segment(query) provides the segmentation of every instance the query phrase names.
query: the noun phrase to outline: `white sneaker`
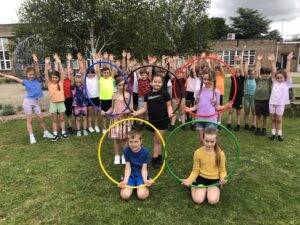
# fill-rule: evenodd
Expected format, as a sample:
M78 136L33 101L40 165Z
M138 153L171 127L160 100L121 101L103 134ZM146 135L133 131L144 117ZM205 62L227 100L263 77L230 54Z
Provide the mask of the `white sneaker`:
M90 128L88 129L90 133L96 132L95 131L92 127L88 127Z
M120 155L115 155L114 160L114 164L116 165L120 164Z
M81 132L82 131L78 130L76 136L79 137L81 136Z
M125 158L123 154L121 158L121 163L124 164L126 164Z
M30 144L35 144L36 142L36 140L34 136L32 135L30 135Z
M100 130L98 126L95 126L94 130L98 133L100 133Z
M83 136L88 136L88 132L85 130L83 130Z
M104 134L106 132L106 128L103 128L102 130L102 134Z
M53 136L50 132L46 131L43 133L43 138L47 138L51 139L54 138L54 134Z

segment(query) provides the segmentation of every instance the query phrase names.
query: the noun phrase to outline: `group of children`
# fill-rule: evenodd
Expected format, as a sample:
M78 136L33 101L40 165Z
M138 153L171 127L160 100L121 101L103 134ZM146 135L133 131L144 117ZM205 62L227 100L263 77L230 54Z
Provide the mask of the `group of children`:
M267 117L271 112L272 124L272 135L269 139L282 141L282 117L285 105L289 103L288 89L291 84L290 73L290 64L293 54L288 54L286 70L276 71L274 54L270 54L268 58L272 65L272 69L261 67L262 56L258 55L255 69L249 69L249 58L244 65L242 56L235 57L234 74L236 81L236 88L232 80L229 100L236 94L234 101L223 104L225 74L221 64L217 62L213 62L208 58L191 63L187 68L179 71L179 57L162 57L162 62L151 56L140 64L132 58L130 53L123 51L121 60L114 60L114 56L106 53L102 55L97 54L93 57L98 62L85 77L87 66L86 62L80 53L76 54L79 64L79 70L75 72L71 66L72 54L67 55L67 67L63 68L60 58L56 53L53 57L55 62L52 69L49 57L45 58L45 79L48 88L50 100L49 110L52 115L53 133L48 132L44 122L39 104L39 100L43 95L39 80L39 68L37 56L33 54L34 67L26 67L24 73L28 78L23 80L17 77L0 73L0 75L23 84L28 93L23 102L24 111L27 117L27 129L30 136L30 144L36 143L32 129L32 114L35 113L44 131L44 136L56 142L59 137L66 140L73 132L71 115L75 115L76 125L76 136L86 135L90 132L101 132L98 123L98 112L97 108L101 108L102 124L102 134L107 130L107 117L110 117L110 125L113 125L108 134L114 143L114 164L125 164L125 173L124 180L118 185L122 188L121 197L128 200L133 191L125 185L138 186L144 183L149 186L153 183L148 175L147 166L150 160L148 150L142 146L142 137L140 132L132 128L139 125L130 121L114 124L124 118L139 116L153 124L162 136L169 130L174 129L178 113L183 124L186 120L206 120L207 122L193 124L191 128L199 130L200 149L195 152L193 169L189 178L182 181L184 185L208 185L216 182L225 183L226 174L225 157L217 142L217 123L221 123L221 111L229 108L227 127L231 130L231 118L235 108L237 116L237 125L234 130L239 131L241 112L244 96L245 116L245 129L256 130L255 135L266 135ZM219 200L220 190L217 186L209 188L191 188L192 199L197 203L202 203L207 196L209 204L216 204ZM154 168L158 168L163 164L162 153L162 144L159 134L153 131L153 150L152 163ZM107 65L105 61L110 61L122 69L128 78L127 83L121 74L113 67ZM138 188L138 198L145 199L149 194L148 188ZM247 121L251 110L252 114L252 127ZM123 154L121 157L119 149L123 141ZM263 129L260 129L261 116L263 116ZM134 70L142 65L146 65L142 69ZM83 121L83 129L81 133L81 117ZM180 108L176 97L181 99ZM60 135L57 123L58 119L60 124ZM65 123L65 114L67 118L67 130ZM141 130L146 124L139 124ZM94 127L92 122L94 116ZM132 89L132 93L127 92Z

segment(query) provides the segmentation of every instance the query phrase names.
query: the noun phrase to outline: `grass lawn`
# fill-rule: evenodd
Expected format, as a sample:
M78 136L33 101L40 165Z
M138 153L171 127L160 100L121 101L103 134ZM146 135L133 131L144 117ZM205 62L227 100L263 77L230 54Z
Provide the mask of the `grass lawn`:
M191 199L189 190L183 186L170 175L169 171L165 169L161 176L150 190L150 197L145 201L139 201L135 196L128 202L122 201L119 196L119 189L105 177L98 164L97 153L100 135L92 134L86 137L77 138L73 136L67 141L60 140L56 143L52 143L48 140L42 138L41 132L36 132L37 144L29 145L25 121L18 120L0 124L0 224L192 224L236 224L240 225L249 224L300 224L300 155L299 151L300 145L300 112L298 111L295 118L291 117L290 109L287 109L284 119L284 142L270 141L265 137L257 137L249 131L242 130L235 134L241 146L241 158L239 168L222 190L220 202L215 206L210 206L206 203L199 205L194 204ZM168 149L169 163L179 176L183 178L188 176L191 170L193 153L198 145L198 133L190 131L181 131L173 136ZM123 172L123 166L113 166L113 154L112 143L109 139L105 139L102 149L104 165L107 170L115 179L119 180ZM233 143L224 130L221 129L219 137L226 154L228 170L230 170L235 159L235 151ZM144 142L147 147L152 148L151 133L144 130ZM41 131L36 120L34 124L34 131ZM157 171L150 166L150 173L153 177ZM47 117L47 124L50 129L51 120Z

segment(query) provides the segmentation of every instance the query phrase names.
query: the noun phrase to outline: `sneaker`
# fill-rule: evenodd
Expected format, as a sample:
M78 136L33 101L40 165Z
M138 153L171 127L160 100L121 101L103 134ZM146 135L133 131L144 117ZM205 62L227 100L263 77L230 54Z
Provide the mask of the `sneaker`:
M247 124L245 124L244 128L245 130L249 130L249 125Z
M240 129L240 125L237 125L234 129L234 131L238 132Z
M126 164L125 158L123 154L121 158L121 163L124 164Z
M250 131L253 131L251 132L255 131L256 128L253 124L250 129Z
M61 138L65 140L69 139L68 135L65 133L63 134L61 134Z
M260 128L257 128L255 132L255 133L256 136L260 136L261 135L261 131Z
M168 130L171 131L172 131L176 128L175 127L174 125L170 125Z
M70 135L74 133L72 127L68 127L67 130L68 134L70 134Z
M54 136L51 140L52 142L56 142L59 138L59 136L58 135L54 135Z
M277 137L278 141L283 141L283 139L282 135L278 135Z
M94 126L96 127L94 129L96 133L100 133L100 130L98 126Z
M36 140L34 136L32 135L30 135L30 144L35 144L36 142Z
M91 127L88 128L88 129L90 133L92 133L96 131Z
M83 130L83 136L88 136L88 132L85 130Z
M160 168L161 165L160 164L158 156L157 158L152 158L152 166L157 169Z
M76 134L77 137L80 137L81 135L81 131L79 129Z
M266 128L263 128L261 134L262 136L266 136L267 135Z
M227 129L232 130L232 128L231 124L227 124Z
M106 132L106 128L103 128L102 130L102 134L104 134Z
M115 165L119 165L120 163L120 155L115 155L114 159L114 163Z
M43 138L47 138L52 139L54 137L50 132L46 131L43 133Z
M163 160L162 155L158 155L158 161L161 166L163 164Z
M272 134L269 138L270 140L274 141L276 139L276 135Z

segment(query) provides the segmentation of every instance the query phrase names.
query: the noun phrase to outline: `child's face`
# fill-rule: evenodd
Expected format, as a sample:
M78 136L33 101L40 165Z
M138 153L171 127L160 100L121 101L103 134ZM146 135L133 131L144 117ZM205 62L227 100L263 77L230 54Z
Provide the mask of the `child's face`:
M28 80L32 80L36 79L36 75L35 75L34 71L29 71L26 75L28 79Z
M162 87L163 83L163 82L162 78L157 76L158 77L154 77L152 83L153 88L154 90L158 90Z
M81 81L77 81L76 80L75 85L78 87L82 86L82 82Z
M129 146L132 150L134 152L139 152L141 148L142 140L140 136L141 135L137 135L134 137L130 137L129 135Z
M216 143L216 135L214 134L205 134L204 136L204 140L203 140L205 148L205 149L209 151L214 150L214 147Z
M264 80L267 80L269 76L269 74L261 74L261 78Z
M59 77L55 76L56 75L51 75L51 82L56 83L60 82L59 81Z
M208 87L212 85L212 81L208 74L204 74L202 79L205 86Z
M125 90L127 89L125 84L125 87L124 85L125 81L120 81L122 82L118 83L117 88L119 92L123 92L123 86Z
M241 75L241 70L240 69L236 69L235 72L235 76L238 77Z
M89 78L91 78L95 77L95 73L90 72L88 75Z
M109 70L105 70L104 72L103 70L103 78L105 78L106 79L110 77L110 71Z
M248 75L250 79L254 79L255 77L254 71L250 71L252 72L248 73Z
M280 74L275 75L277 76L275 77L277 82L281 83L285 81L285 79L284 75L279 73Z
M148 78L148 74L146 73L142 73L141 76L142 79L145 80Z

